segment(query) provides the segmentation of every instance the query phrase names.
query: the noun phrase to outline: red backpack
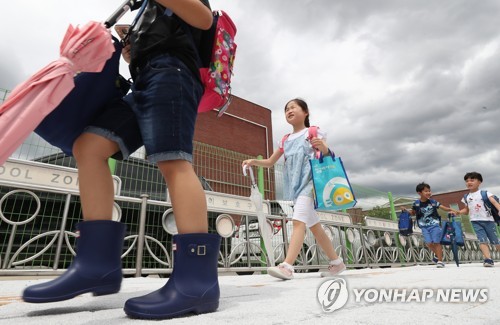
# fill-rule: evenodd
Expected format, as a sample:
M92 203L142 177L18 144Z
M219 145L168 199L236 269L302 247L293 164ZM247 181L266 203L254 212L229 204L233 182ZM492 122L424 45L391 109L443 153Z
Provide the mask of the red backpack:
M201 63L200 74L202 83L204 87L204 93L198 107L198 112L206 112L217 109L219 118L225 112L229 105L231 100L231 88L230 84L237 45L234 41L237 29L230 17L223 11L213 11L213 20L212 27L208 30L202 33L201 45L198 51Z

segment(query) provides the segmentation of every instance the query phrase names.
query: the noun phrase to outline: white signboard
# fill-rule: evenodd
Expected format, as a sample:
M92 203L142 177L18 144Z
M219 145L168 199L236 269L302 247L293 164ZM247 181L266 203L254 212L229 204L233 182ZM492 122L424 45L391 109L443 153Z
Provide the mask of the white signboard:
M352 225L352 221L349 215L339 214L340 213L319 212L318 210L317 214L321 221L323 221L339 223Z
M49 164L37 162L12 159L8 159L4 164L0 166L0 184L11 186L25 186L31 188L37 188L57 190L78 193L78 174L77 169ZM117 176L113 176L113 180L115 195L120 195L121 181Z
M380 228L394 230L398 230L398 226L397 222L388 220L365 217L365 222L366 226L377 228Z
M206 192L207 206L209 211L218 210L225 211L229 211L240 214L245 215L257 215L257 210L255 204L247 197L242 197L224 194L225 193L211 192ZM264 200L263 205L263 213L267 215L270 211L269 206Z
M245 197L228 194L217 192L209 191L205 191L207 205L208 211L230 213L245 215L257 215L257 210L255 205L249 197ZM270 212L269 202L263 199L263 213L269 216ZM171 203L170 196L167 189L167 203Z
M464 233L465 238L469 240L476 240L477 238L478 237L474 234L468 233Z

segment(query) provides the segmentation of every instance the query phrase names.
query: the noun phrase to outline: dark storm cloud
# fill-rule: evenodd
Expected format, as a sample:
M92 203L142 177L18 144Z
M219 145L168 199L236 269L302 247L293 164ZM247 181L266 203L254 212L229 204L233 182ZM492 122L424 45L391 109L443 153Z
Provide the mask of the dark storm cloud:
M415 185L422 181L430 182L434 193L464 188L463 177L466 171L477 170L485 177L484 186L500 194L500 176L498 165L500 159L498 122L500 118L500 42L498 30L500 14L500 0L395 0L377 1L355 0L263 0L243 1L211 0L212 8L226 10L235 21L238 31L236 40L238 44L233 81L233 94L272 110L274 145L291 129L284 119L283 108L288 100L295 97L305 97L311 109L311 122L328 132L328 142L343 159L352 182L398 195L414 196ZM7 54L3 47L1 56L14 55L24 67L12 69L10 65L0 65L1 78L20 78L16 74L32 73L55 57L48 53L48 48L57 49L62 35L52 35L57 29L61 34L67 26L67 22L80 23L105 17L117 6L92 0L74 10L65 2L47 0L44 5L49 6L50 18L40 16L37 8L24 9L27 19L40 28L34 30L25 24L6 43L13 45ZM30 36L38 54L27 56ZM16 11L12 8L1 13L4 24L13 25L3 13ZM49 45L43 34L58 40ZM7 5L20 7L22 2L9 1Z
M414 195L414 184L424 179L435 180L434 191L441 191L463 188L462 176L466 171L476 169L489 176L489 185L498 186L500 177L495 161L499 162L497 121L500 117L500 93L498 87L500 75L500 54L496 24L500 7L497 1L411 1L373 1L301 1L284 4L279 1L267 2L267 9L275 13L276 27L300 34L328 33L332 41L341 41L355 34L368 44L364 59L364 71L358 71L367 77L384 79L388 88L402 87L382 96L375 101L358 105L348 104L363 95L363 84L359 94L351 93L344 96L317 95L325 97L322 102L331 107L336 106L349 111L322 112L321 125L330 127L338 151L343 153L354 182L402 194ZM327 115L341 116L340 120ZM329 69L326 60L324 69ZM321 52L321 45L316 50Z

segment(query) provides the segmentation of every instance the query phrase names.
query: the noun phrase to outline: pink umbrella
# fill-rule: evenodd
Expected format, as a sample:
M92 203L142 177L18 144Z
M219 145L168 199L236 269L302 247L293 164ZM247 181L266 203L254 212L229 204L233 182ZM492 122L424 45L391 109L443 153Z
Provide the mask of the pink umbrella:
M10 94L8 98L0 107L0 166L4 163L7 159L22 143L44 118L48 114L63 100L74 87L73 77L79 72L101 72L106 62L111 56L115 49L113 45L110 31L101 23L95 22L90 22L83 26L74 27L70 25L60 46L60 58L52 62L24 82L17 86Z

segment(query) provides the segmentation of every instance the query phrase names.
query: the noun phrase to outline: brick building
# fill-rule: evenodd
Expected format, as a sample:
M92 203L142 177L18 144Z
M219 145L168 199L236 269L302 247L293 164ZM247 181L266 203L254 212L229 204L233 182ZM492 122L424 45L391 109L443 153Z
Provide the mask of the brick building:
M271 155L273 151L273 139L271 119L271 111L268 109L233 95L230 106L224 115L217 119L216 112L203 113L198 115L195 131L195 135L194 140L210 145L252 156L262 155L267 156Z
M455 209L460 209L464 207L463 203L460 202L463 198L465 194L469 193L469 190L465 189L463 190L459 190L448 192L436 194L433 194L432 198L441 203L442 205L451 207Z
M241 164L242 160L261 155L266 158L274 152L271 113L268 109L233 95L230 106L224 115L218 118L216 111L199 114L197 120L194 138L195 144L193 165L198 176L206 180L214 191L245 196L250 195L249 180L243 176ZM264 174L265 184L265 199L275 199L274 178L273 170L265 170Z

